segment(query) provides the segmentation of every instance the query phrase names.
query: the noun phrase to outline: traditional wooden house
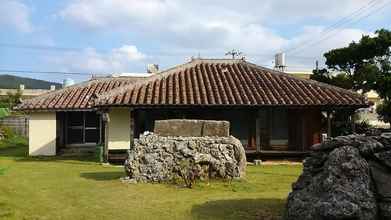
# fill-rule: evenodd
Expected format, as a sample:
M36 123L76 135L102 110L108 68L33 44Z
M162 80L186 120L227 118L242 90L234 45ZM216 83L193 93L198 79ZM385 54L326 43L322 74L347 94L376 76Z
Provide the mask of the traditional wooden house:
M193 59L192 61L152 75L146 78L113 78L97 79L34 98L19 105L17 109L29 112L31 116L30 123L30 155L53 155L67 148L94 147L96 143L102 142L110 152L129 148L141 132L153 130L155 120L176 118L226 120L231 122L231 134L241 140L248 153L291 155L308 151L310 145L320 142L322 133L331 133L327 118L335 109L344 109L353 113L356 109L368 106L367 100L359 94L333 86L310 80L297 78L287 74L259 66L241 59Z

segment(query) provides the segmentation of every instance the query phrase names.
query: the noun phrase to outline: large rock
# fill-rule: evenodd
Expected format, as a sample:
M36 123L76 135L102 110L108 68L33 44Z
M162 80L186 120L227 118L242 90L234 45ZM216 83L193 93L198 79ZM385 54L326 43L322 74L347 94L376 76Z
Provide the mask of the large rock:
M391 144L391 137L388 135L374 136L351 135L334 138L313 146L311 155L304 162L303 173L292 187L293 191L289 193L285 216L286 219L373 219L391 219Z
M128 151L128 158L125 163L125 171L130 179L137 182L163 182L172 180L176 178L179 170L182 169L181 164L182 161L190 161L197 165L203 172L207 172L210 178L237 178L242 177L245 173L246 160L244 148L238 139L231 137L165 137L147 132L139 137L141 138L135 140L135 145Z

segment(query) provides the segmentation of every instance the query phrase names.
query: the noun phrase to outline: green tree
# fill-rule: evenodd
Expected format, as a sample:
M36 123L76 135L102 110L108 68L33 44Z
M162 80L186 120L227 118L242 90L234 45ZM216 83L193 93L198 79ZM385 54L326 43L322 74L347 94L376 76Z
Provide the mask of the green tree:
M1 99L0 102L0 107L12 109L15 105L19 104L22 97L22 92L21 90L17 90L15 93L9 92L7 92L6 96Z
M312 79L339 86L344 88L358 91L359 90L364 93L374 89L384 101L382 105L378 107L378 114L380 115L380 119L391 124L391 63L390 59L391 53L391 33L389 30L381 29L376 31L374 36L365 35L357 42L352 42L346 47L331 50L325 53L327 69L315 70ZM332 74L336 72L338 74Z

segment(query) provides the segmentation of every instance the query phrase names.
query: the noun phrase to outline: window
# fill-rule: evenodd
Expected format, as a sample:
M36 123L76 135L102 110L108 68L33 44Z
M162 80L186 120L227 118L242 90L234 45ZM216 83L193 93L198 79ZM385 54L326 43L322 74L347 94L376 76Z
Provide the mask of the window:
M66 116L67 131L66 136L67 144L93 144L98 143L100 137L99 133L100 129L100 117L94 112L69 112Z

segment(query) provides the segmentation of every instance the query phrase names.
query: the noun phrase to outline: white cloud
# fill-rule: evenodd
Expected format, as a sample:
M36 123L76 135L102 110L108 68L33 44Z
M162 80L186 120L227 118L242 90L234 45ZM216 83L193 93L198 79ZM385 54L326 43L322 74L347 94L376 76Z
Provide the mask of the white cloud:
M197 55L193 52L199 52L204 56L215 56L222 57L225 51L234 48L241 50L252 60L261 64L271 64L273 54L284 49L311 42L315 39L322 39L323 24L331 24L342 17L368 4L371 0L320 0L316 1L302 0L291 1L281 0L250 0L246 1L220 0L211 1L207 0L192 1L188 0L113 0L109 1L93 0L73 0L58 13L65 21L84 29L106 32L111 31L122 33L133 32L144 42L151 41L157 42L161 50L172 52L179 51L192 51L187 54ZM326 51L332 48L343 46L352 41L360 38L364 31L358 29L342 28L337 31L336 36L307 47L300 51L296 52L295 57L286 56L292 64L309 66ZM183 52L179 60L172 57L160 59L171 64L183 61ZM286 35L282 27L277 28L281 24L292 33ZM307 26L315 21L318 26ZM307 57L307 59L301 59L297 57ZM155 57L159 54L150 54Z
M31 32L33 29L33 27L30 20L30 9L24 4L18 1L14 0L2 0L1 4L0 5L0 27L3 26L16 29L17 31L24 32Z
M147 59L147 56L139 51L136 46L130 45L124 45L119 48L115 48L108 52L100 52L93 48L87 48L80 52L69 52L62 55L47 57L45 58L50 64L55 66L63 71L76 71L96 73L128 72L133 70L132 69L136 65L138 65Z
M203 21L234 20L242 21L251 19L263 23L290 23L296 21L311 18L329 19L333 20L339 17L344 16L357 9L368 4L371 0L319 0L315 1L303 0L290 1L282 0L266 0L262 1L256 0L239 1L233 0L217 0L213 1L205 0L194 1L178 0L113 0L109 1L93 0L74 0L58 13L65 19L86 27L95 28L130 28L136 25L142 26L155 24L159 25L168 26L195 20Z
M287 60L289 65L294 69L298 69L308 66L313 67L316 59L322 64L325 60L323 54L328 51L335 48L345 47L346 46L353 41L357 41L364 35L372 34L359 29L345 28L347 29L336 29L335 31L329 32L325 31L325 27L315 26L307 26L301 34L291 39L288 46Z
M145 0L141 1L135 0L115 0L109 1L91 0L82 0L78 1L74 1L59 13L61 17L72 22L75 22L88 28L97 28L118 27L123 25L127 26L131 26L135 24L144 24L149 21L153 21L162 16L166 16L163 14L168 11L168 5L165 1Z
M196 4L191 1L179 1L147 0L143 1L113 0L109 2L94 0L82 0L80 1L74 1L65 8L59 13L62 18L83 28L91 28L95 30L121 30L134 32L149 37L159 37L163 42L171 48L183 48L203 50L207 48L211 50L215 49L228 48L240 45L246 49L253 48L252 44L260 45L260 40L270 39L265 49L273 47L280 47L283 40L281 37L275 35L271 30L256 22L258 17L251 15L247 16L243 11L238 11L234 8L227 8L223 5L217 5L213 2Z

